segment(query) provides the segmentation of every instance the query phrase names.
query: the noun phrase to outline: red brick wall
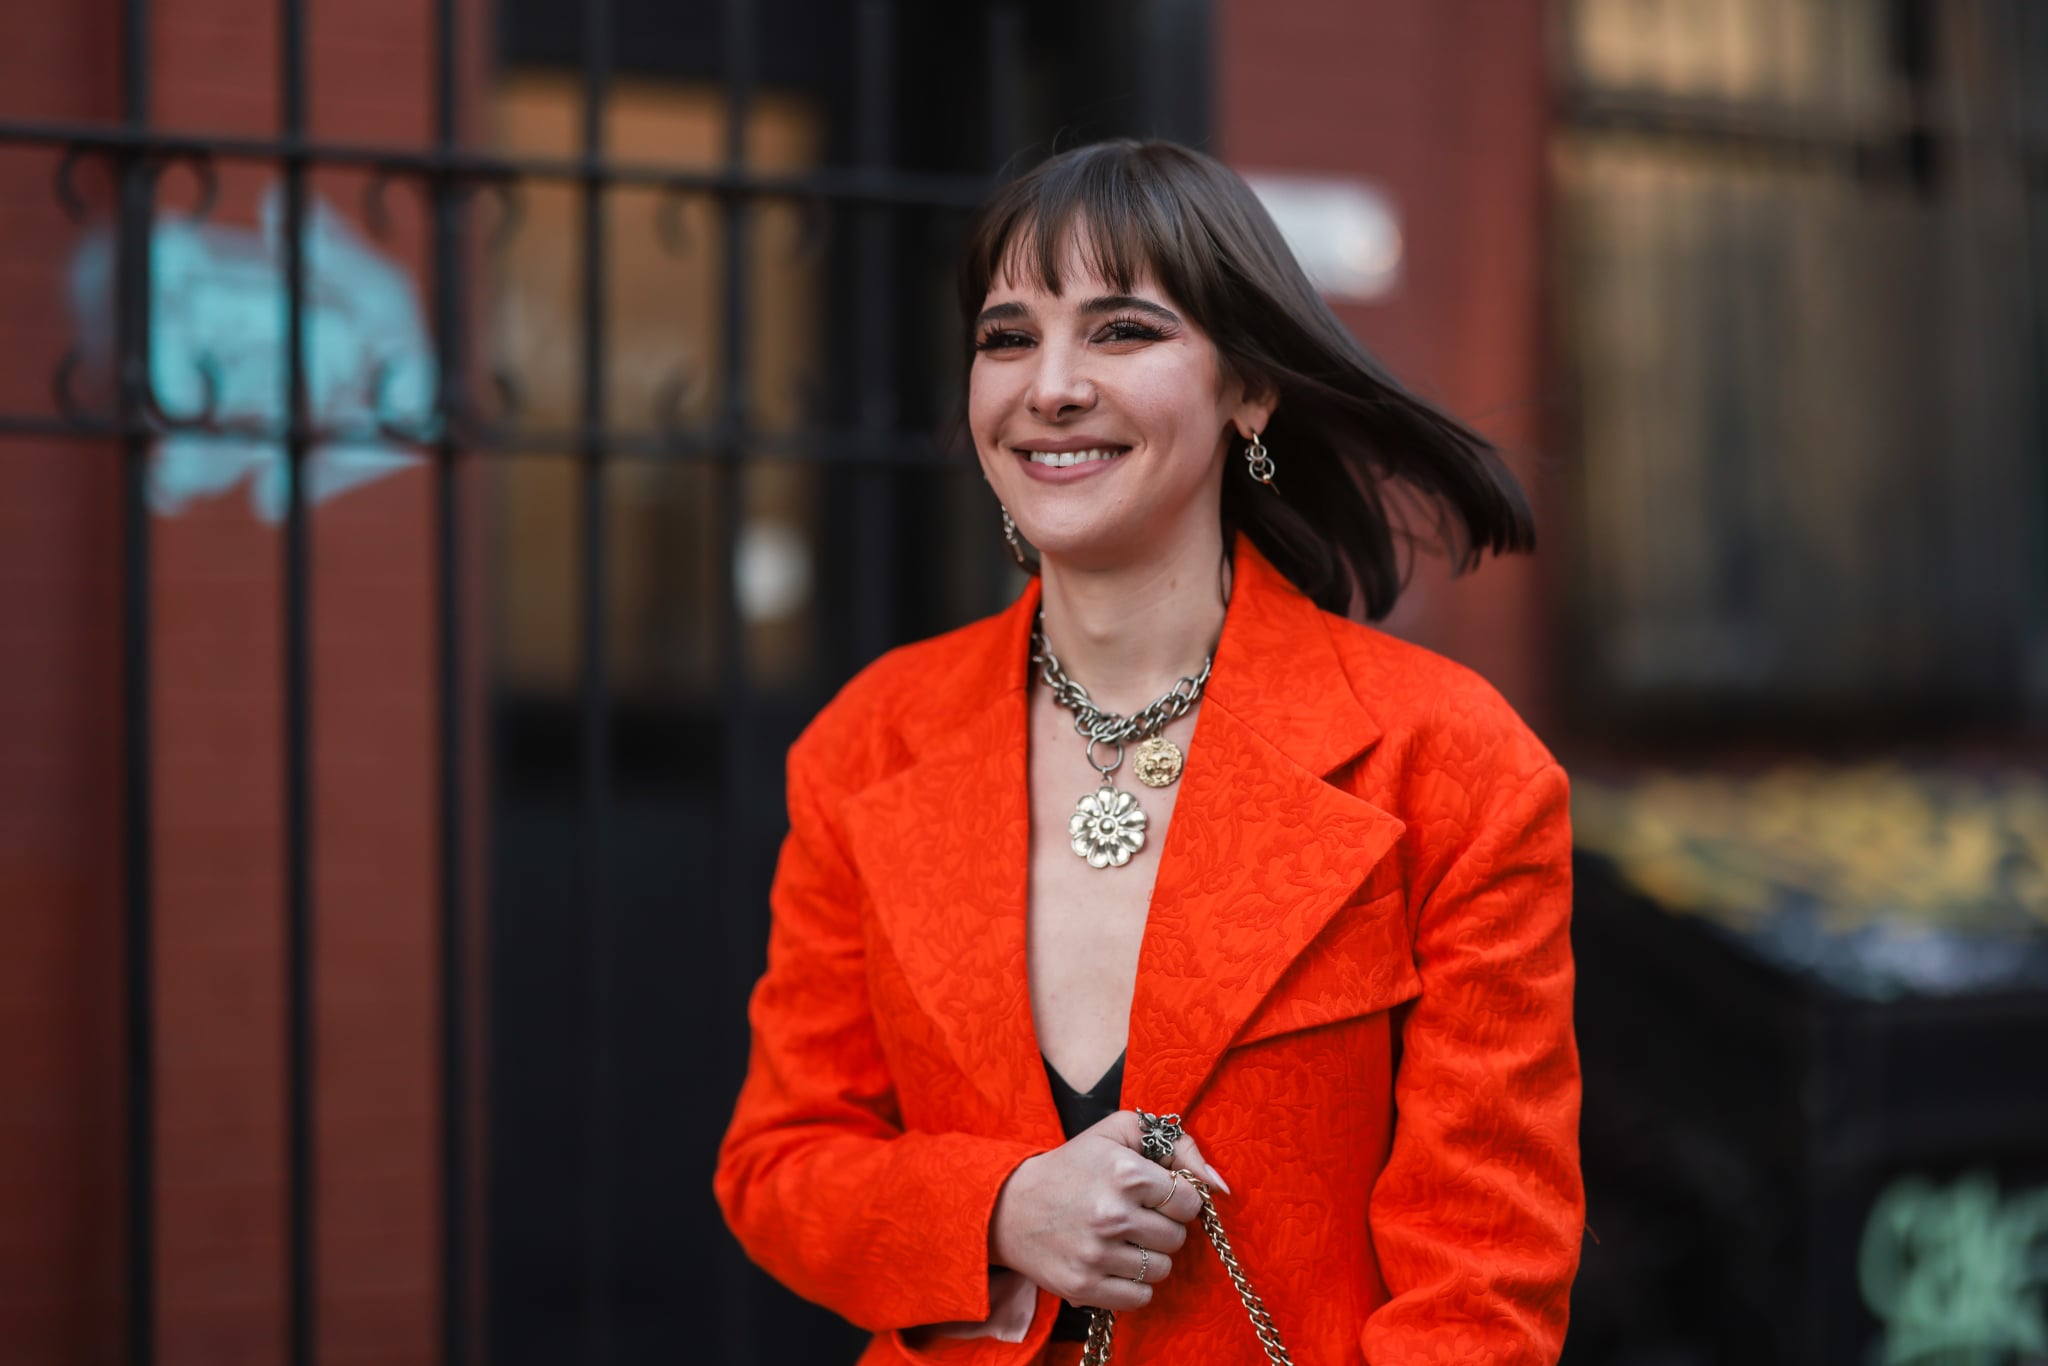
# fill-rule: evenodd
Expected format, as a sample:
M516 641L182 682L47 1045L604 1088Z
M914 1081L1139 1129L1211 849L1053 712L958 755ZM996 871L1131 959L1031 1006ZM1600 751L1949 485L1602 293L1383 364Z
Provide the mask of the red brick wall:
M1391 194L1405 233L1404 277L1384 301L1338 309L1347 326L1400 376L1504 446L1537 507L1542 558L1489 561L1478 575L1452 582L1436 560L1425 560L1391 627L1482 670L1540 727L1546 711L1546 657L1552 635L1547 579L1559 553L1556 473L1542 450L1546 421L1543 326L1545 114L1543 4L1475 0L1219 0L1217 43L1219 151L1237 169L1363 175ZM1283 474L1287 452L1273 452Z
M0 1360L36 1365L113 1360L120 1342L122 1246L119 786L119 483L114 454L103 447L0 439L0 796ZM49 376L72 331L60 270L76 234L51 193L56 154L0 147L0 411L47 411ZM114 73L100 57L111 38L112 5L53 23L50 10L9 1L0 5L0 117L102 119L115 113Z
M118 1359L123 1295L120 656L120 487L114 450L1 436L0 440L0 968L0 1361L25 1366ZM256 518L241 487L155 520L152 572L157 966L159 1360L220 1366L278 1361L285 1328L281 530ZM437 1338L437 885L432 484L421 469L339 495L312 518L319 1313L323 1362L431 1361ZM430 132L433 8L419 0L369 0L310 8L314 135L359 142L417 142ZM81 237L50 195L55 155L0 144L0 412L47 411L49 376L75 335L64 270ZM216 133L267 134L276 130L275 6L250 0L156 0L152 60L157 125ZM0 118L112 120L117 114L118 6L106 0L71 7L0 0ZM252 228L270 169L239 165L226 172L214 222ZM427 280L419 200L400 188L391 197L398 224L377 248ZM322 175L313 191L354 217L359 181ZM165 181L165 207L189 202L192 182L181 173ZM110 202L103 171L81 177L101 210ZM481 54L480 6L468 29Z

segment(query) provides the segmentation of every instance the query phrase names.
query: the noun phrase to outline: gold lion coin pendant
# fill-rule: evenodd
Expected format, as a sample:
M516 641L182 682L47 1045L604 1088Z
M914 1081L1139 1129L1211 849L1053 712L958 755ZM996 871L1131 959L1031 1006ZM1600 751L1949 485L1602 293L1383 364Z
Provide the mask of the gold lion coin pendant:
M1185 760L1184 751L1163 736L1156 735L1142 742L1136 752L1134 770L1139 781L1150 787L1163 788L1173 783L1181 774Z

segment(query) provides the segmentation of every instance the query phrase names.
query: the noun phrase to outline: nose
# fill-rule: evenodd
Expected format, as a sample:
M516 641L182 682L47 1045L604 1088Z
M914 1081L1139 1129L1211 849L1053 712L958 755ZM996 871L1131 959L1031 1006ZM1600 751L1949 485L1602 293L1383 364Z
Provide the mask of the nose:
M1039 345L1036 356L1037 362L1026 398L1032 416L1042 421L1053 422L1087 412L1094 406L1096 396L1093 384L1086 374L1085 355L1077 349L1051 340Z

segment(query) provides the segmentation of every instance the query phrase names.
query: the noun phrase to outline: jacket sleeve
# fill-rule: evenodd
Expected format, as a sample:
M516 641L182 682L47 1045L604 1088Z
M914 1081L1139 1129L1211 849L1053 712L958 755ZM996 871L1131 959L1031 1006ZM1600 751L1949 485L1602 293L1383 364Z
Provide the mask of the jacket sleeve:
M905 1132L869 1000L863 933L864 893L830 819L825 770L809 735L791 750L788 785L790 824L772 886L768 965L750 1001L751 1046L748 1073L719 1156L713 1191L729 1225L752 1259L796 1293L873 1332L946 1321L977 1321L989 1315L988 1225L996 1197L1011 1171L1038 1148L963 1134Z
M1416 913L1415 953L1422 986L1402 1025L1393 1150L1368 1205L1372 1237L1390 1299L1368 1318L1360 1340L1367 1366L1453 1361L1491 1366L1535 1366L1558 1361L1585 1218L1578 1149L1580 1077L1572 1023L1573 966L1568 936L1571 894L1568 783L1562 770L1545 755L1539 767L1494 787L1459 826L1468 833Z

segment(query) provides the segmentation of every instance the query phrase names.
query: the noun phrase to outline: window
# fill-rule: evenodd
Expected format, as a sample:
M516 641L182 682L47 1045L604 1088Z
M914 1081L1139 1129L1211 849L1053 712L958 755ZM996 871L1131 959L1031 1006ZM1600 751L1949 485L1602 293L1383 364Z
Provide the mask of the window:
M2019 0L1938 5L1896 0L1578 0L1563 12L1565 113L1556 147L1561 348L1572 404L1581 554L1572 589L1578 695L1605 714L1668 719L1695 704L1771 719L2008 721L2048 700L2048 493L2044 493L2044 341L2047 331L2043 89L2048 89L2048 12Z

